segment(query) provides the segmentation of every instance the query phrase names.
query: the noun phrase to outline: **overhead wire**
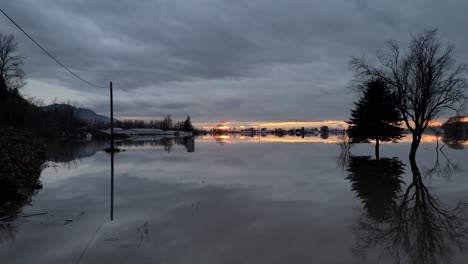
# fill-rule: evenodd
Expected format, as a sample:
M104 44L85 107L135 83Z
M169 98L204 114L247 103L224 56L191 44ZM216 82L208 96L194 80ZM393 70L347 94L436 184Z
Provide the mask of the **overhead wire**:
M90 82L85 79L74 72L62 63L55 57L49 52L33 38L20 26L9 16L5 13L3 9L0 8L0 12L9 20L22 32L35 44L47 55L59 65L67 71L78 79L87 84L94 87L99 88L108 88L106 87L97 85ZM76 264L77 263L79 263L88 249L91 243L94 239L96 235L104 224L108 221L107 217L106 219L95 231L77 260Z
M59 65L75 77L82 81L83 82L91 86L98 88L108 88L106 87L97 85L90 82L85 79L74 72L62 63L49 52L35 40L20 26L9 16L5 13L3 9L0 8L0 12L9 20L21 31L35 44L47 55Z

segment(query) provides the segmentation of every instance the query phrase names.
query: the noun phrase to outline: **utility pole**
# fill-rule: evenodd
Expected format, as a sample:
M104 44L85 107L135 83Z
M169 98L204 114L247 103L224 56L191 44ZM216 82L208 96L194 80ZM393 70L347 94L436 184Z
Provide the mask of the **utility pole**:
M114 138L113 113L113 86L111 81L110 83L110 127L111 147L111 207L110 220L113 221L113 214L114 186Z
M110 124L111 132L110 130L111 140L111 149L113 153L114 147L113 142L114 144L113 136L114 132L113 121L113 85L111 81L110 84Z

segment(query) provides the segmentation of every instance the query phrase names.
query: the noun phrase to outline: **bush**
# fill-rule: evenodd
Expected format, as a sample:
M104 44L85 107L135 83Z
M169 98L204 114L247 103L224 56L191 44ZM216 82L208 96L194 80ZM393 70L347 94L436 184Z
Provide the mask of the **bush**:
M11 129L2 129L0 133L0 216L7 215L13 215L19 213L23 206L30 203L32 195L38 190L42 188L39 178L43 169L45 168L46 160L46 153L44 145L41 141L35 138L30 134L19 130Z

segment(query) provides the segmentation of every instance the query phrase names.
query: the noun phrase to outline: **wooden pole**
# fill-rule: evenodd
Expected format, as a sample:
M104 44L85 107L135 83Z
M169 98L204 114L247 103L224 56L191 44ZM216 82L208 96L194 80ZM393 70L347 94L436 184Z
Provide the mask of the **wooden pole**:
M110 220L113 221L113 213L114 191L114 138L113 113L113 89L112 82L110 82L110 126L111 132L110 130L111 140L111 209Z

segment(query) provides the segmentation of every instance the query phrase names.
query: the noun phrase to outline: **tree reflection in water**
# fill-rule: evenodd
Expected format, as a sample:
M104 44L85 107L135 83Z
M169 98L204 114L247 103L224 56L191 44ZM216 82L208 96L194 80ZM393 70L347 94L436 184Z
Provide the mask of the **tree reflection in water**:
M351 182L352 190L356 192L357 197L361 199L368 217L378 222L383 221L388 218L396 206L396 199L401 191L402 179L402 175L404 172L404 164L396 158L382 158L379 160L373 159L369 156L351 156L349 159L349 165L347 171L350 173L347 178Z
M147 138L143 137L138 137L126 140L115 142L115 146L131 147L132 146L136 147L138 146L142 147L146 146L159 147L163 147L164 150L169 153L172 151L174 145L181 145L185 147L188 152L195 152L195 141L194 137L167 138L166 137L158 138L151 137Z
M466 204L460 202L452 209L447 209L429 189L425 186L418 167L415 161L411 161L412 180L404 192L400 192L401 186L402 163L394 160L387 160L380 164L368 158L358 157L353 157L349 165L348 171L353 190L357 192L357 196L363 199L364 211L355 229L356 237L356 252L363 254L372 247L383 247L384 253L388 253L394 256L398 263L435 263L448 262L457 248L461 250L466 241L468 229L467 219L465 214ZM372 179L372 173L377 173L373 176L378 179L385 177L390 178L379 180L379 184L374 184L378 180ZM380 207L382 211L374 211L374 207ZM386 171L387 176L377 175ZM370 192L369 188L378 188Z
M436 176L444 178L449 179L453 172L461 172L462 170L458 164L452 162L442 149L444 147L443 146L439 149L436 148L436 160L434 166L429 169L425 170L425 172L423 173L426 178L430 178L434 176ZM444 158L443 160L443 164L442 165L440 161L440 157L439 153L441 153Z

